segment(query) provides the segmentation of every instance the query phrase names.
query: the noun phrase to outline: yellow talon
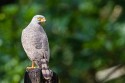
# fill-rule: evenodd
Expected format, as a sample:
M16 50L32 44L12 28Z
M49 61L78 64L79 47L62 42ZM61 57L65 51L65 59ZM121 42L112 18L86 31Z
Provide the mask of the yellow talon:
M36 68L35 65L35 64L32 60L32 66L30 67L25 68L28 69L28 70Z

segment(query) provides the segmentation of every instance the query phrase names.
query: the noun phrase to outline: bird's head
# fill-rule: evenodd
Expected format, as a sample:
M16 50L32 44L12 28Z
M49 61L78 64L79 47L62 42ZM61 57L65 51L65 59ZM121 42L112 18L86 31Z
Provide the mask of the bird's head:
M37 23L42 23L46 21L45 17L42 15L36 15L32 18L32 22Z

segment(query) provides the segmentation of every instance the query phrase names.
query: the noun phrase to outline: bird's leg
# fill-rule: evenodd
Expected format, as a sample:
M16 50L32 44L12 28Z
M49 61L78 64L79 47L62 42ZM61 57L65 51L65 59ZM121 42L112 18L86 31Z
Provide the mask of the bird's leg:
M35 64L33 60L32 62L32 66L31 67L27 67L27 69L34 69L35 68Z
M32 68L35 68L35 64L33 60L32 63Z

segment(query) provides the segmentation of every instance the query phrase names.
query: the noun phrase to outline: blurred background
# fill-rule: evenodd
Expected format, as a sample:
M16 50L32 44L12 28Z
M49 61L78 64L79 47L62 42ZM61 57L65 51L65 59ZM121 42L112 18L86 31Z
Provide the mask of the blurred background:
M47 33L50 45L51 55L50 63L50 67L53 71L57 73L60 79L60 83L99 83L96 77L96 72L103 70L119 65L124 65L125 59L125 0L0 0L0 83L23 83L23 79L26 67L31 65L31 62L26 55L22 47L21 42L21 34L22 30L28 25L34 15L39 14L44 15L48 21L42 25ZM105 82L107 83L125 83L125 76L123 75L111 80ZM108 73L107 78L111 76Z

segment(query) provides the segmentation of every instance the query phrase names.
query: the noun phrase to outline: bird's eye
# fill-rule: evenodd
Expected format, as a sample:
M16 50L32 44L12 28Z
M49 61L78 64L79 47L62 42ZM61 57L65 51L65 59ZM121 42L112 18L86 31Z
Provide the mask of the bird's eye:
M41 19L41 17L36 18L38 19L39 22Z

